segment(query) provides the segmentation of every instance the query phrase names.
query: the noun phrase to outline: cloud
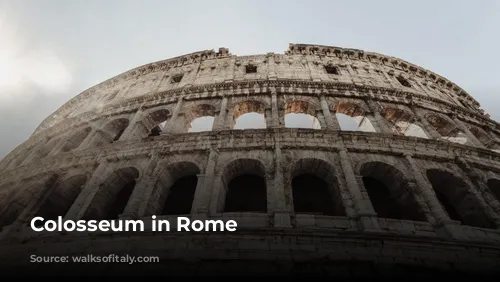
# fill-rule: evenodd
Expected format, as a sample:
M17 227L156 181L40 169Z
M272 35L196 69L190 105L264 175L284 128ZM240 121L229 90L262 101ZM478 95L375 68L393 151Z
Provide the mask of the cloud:
M68 91L73 79L71 72L58 56L55 51L43 46L38 46L26 41L17 27L14 22L9 20L5 15L0 15L0 53L0 108L9 108L16 107L34 99L38 95L56 95L65 93Z

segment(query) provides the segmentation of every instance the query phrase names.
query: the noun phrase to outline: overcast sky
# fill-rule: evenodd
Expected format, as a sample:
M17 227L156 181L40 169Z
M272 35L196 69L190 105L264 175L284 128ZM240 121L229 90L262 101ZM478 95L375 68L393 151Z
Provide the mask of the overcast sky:
M235 55L246 55L271 52L283 53L290 43L304 43L347 47L372 51L399 57L445 76L461 86L478 100L494 119L500 120L500 58L496 52L500 50L500 1L491 0L473 1L422 1L316 1L230 0L226 1L146 0L0 0L0 131L1 137L0 158L29 137L40 122L73 96L102 81L139 65L201 50L226 47Z

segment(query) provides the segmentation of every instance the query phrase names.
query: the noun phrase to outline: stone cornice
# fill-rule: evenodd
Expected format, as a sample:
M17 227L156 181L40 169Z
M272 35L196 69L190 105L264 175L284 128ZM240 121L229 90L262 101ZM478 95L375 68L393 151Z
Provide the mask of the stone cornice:
M345 48L334 46L329 46L305 44L298 44L290 43L288 49L284 54L313 55L343 57L360 60L366 60L374 63L378 63L389 66L393 66L395 65L400 66L403 70L417 73L440 85L444 85L448 88L454 90L459 95L466 97L472 101L477 105L480 105L473 97L460 87L448 79L440 75L416 65L408 62L399 58L394 57L373 52L369 52L359 49Z
M298 54L303 55L305 54L323 56L345 57L358 60L366 60L375 63L392 67L398 66L407 71L413 72L417 75L423 76L439 85L443 85L452 90L459 95L465 97L478 107L480 104L461 88L449 80L441 76L423 68L400 59L393 57L371 52L366 52L362 50L329 46L302 44L290 44L288 49L283 55ZM206 60L224 58L232 56L227 48L220 48L218 52L211 50L206 50L192 53L164 60L143 65L130 70L116 76L86 90L74 97L45 119L37 128L34 133L38 133L46 128L46 124L56 116L65 116L67 110L71 109L72 106L89 97L100 90L130 78L148 74L157 71L164 71L175 67L187 65L200 62ZM253 57L251 56L233 56L236 57ZM267 56L264 54L256 56Z
M209 132L178 134L169 136L165 135L133 141L121 141L97 148L93 148L82 151L77 150L46 158L15 169L0 172L2 183L7 183L17 178L27 178L35 176L41 172L38 168L43 168L48 171L93 164L102 160L115 161L139 158L148 158L153 152L162 155L203 153L214 145L221 151L234 150L273 150L275 145L275 137L281 137L280 146L281 150L315 150L336 151L342 147L353 153L367 153L387 155L402 156L409 153L416 158L442 162L454 162L455 156L460 156L474 164L480 164L480 167L493 171L500 172L500 153L488 150L445 141L434 140L422 138L380 134L376 133L335 131L287 128L277 129L232 130L223 132ZM304 140L308 140L309 145L305 144Z
M86 112L72 118L66 119L50 128L33 135L31 138L38 138L42 132L45 135L50 135L59 128L67 124L73 124L77 121L83 123L99 116L116 114L117 110L122 113L135 109L140 105L150 102L157 102L163 104L174 102L180 96L185 96L187 100L195 98L189 95L196 95L196 99L211 98L219 96L223 94L227 96L239 91L245 94L266 94L273 89L278 93L290 93L290 91L298 91L297 88L301 88L301 93L294 92L296 94L309 95L315 95L326 92L328 96L336 97L357 98L361 99L366 98L383 102L392 103L396 103L395 99L388 99L380 95L386 94L392 97L397 97L402 99L398 102L408 105L412 104L419 107L431 109L426 106L427 102L431 102L449 109L449 113L454 113L476 119L479 126L486 125L497 127L497 132L500 132L500 123L490 119L484 115L436 98L421 94L415 91L403 91L390 88L362 85L355 85L351 83L339 82L319 82L296 80L278 80L274 81L264 80L247 80L228 83L208 84L153 93L148 93L112 104L106 105L97 112ZM341 91L356 91L356 95L349 95L352 93L340 92ZM256 92L255 89L256 89L262 92ZM281 89L283 87L288 89Z

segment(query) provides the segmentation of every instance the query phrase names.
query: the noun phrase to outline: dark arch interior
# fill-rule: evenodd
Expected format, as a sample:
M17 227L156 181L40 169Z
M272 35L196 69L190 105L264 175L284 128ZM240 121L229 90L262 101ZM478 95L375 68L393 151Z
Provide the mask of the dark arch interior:
M179 178L170 188L162 213L164 215L173 215L188 214L191 212L192 204L197 186L198 178L196 175L191 175Z
M64 217L67 212L70 208L74 201L75 201L86 182L86 177L82 175L78 175L80 176L75 176L67 180L56 185L54 189L47 198L41 205L37 211L36 216L40 216L47 220L55 220L59 216ZM37 223L43 224L43 222L39 222Z
M264 177L252 174L244 174L235 177L229 182L225 205L224 212L267 212L267 198L266 183Z
M115 198L107 213L106 214L106 219L118 219L118 217L124 210L133 191L136 184L136 180L132 180L128 182L127 182L118 193Z
M494 195L499 202L500 200L500 180L496 179L489 179L487 183L490 190Z
M371 177L363 177L363 183L367 192L373 207L378 216L382 218L403 219L403 209L396 202L391 196L390 192L383 182Z
M426 221L425 215L408 186L409 184L402 172L387 164L379 162L372 162L363 165L361 172L363 183L375 211L380 218L388 218L402 220Z
M461 221L463 224L477 227L488 228L492 228L494 227L475 195L469 192L469 188L465 182L448 172L435 169L427 170L427 177L433 188L437 197L443 208L448 214L451 219Z
M295 212L298 213L316 214L325 215L344 215L335 209L335 205L327 183L323 179L313 174L305 173L294 177L292 180L293 203Z

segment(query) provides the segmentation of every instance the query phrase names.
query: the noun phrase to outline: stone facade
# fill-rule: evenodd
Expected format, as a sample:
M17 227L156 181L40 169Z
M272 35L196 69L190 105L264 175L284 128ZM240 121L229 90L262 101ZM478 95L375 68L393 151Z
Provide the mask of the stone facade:
M241 263L277 273L276 261L289 267L278 271L285 273L294 265L311 262L322 271L353 275L405 266L489 273L500 266L500 124L492 120L469 94L445 78L400 59L353 49L311 45L291 44L284 54L237 56L225 49L202 51L142 66L108 80L77 95L45 120L29 139L15 149L0 162L0 264L23 268L33 250L46 254L101 254L116 253L160 255L163 268L173 260L197 273L214 271L221 260L237 268ZM166 233L144 232L131 234L87 233L34 233L28 225L35 214L51 217L59 215L72 220L95 218L149 218L154 214L167 219L182 214L196 219L236 219L239 229L236 233ZM287 128L284 116L290 112L312 115L319 121L320 129ZM233 179L253 174L263 184L250 191L246 200L231 192ZM251 112L264 115L266 129L234 129L236 118ZM294 181L302 175L314 176L325 184L325 192L312 192L316 184L301 190ZM343 130L338 118L339 113L370 125L372 130ZM195 118L213 116L212 131L187 132ZM173 191L177 181L194 177L189 195ZM108 271L122 272L122 266L101 266ZM412 136L409 125L420 130L421 135ZM351 266L352 261L362 261L365 265ZM178 207L187 200L189 209ZM169 204L178 208L169 211Z

